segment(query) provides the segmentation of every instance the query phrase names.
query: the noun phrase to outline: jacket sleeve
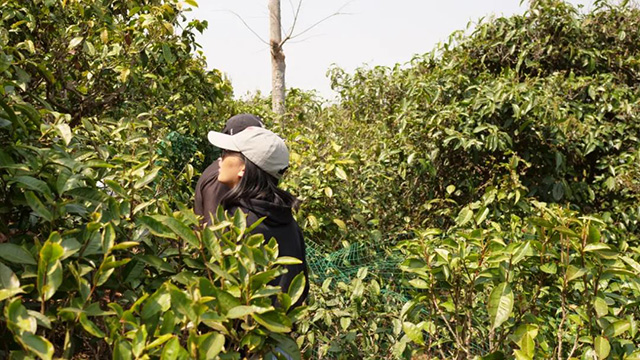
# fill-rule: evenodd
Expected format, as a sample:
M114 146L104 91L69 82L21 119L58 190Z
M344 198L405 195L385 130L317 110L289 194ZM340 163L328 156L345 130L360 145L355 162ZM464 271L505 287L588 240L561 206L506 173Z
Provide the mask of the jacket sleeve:
M202 189L204 181L204 176L201 176L198 181L195 188L195 192L194 209L195 214L202 216L204 216L203 206Z

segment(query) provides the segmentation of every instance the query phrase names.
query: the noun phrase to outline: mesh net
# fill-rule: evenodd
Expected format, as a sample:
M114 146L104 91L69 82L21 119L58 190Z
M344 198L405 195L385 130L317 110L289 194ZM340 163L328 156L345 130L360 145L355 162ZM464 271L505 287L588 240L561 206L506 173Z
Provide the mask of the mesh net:
M406 283L409 279L399 267L404 258L400 252L393 249L393 246L383 246L372 244L356 243L339 250L331 251L316 243L308 242L306 250L307 261L311 275L311 280L320 284L328 278L348 283L355 277L360 268L367 267L368 274L384 281L385 287L381 291L389 300L398 304L399 308L410 299L409 291L411 286ZM488 351L488 345L473 342L469 348L476 354L486 355ZM426 310L422 307L419 311L426 314ZM455 346L452 342L444 348Z
M394 289L400 290L404 288L404 275L398 266L403 260L401 254L397 251L387 248L370 244L356 243L342 249L334 251L329 251L320 245L310 242L307 246L307 260L309 268L315 280L321 283L326 279L330 277L338 281L349 282L357 273L360 268L367 267L369 273L378 278L383 279L385 283Z

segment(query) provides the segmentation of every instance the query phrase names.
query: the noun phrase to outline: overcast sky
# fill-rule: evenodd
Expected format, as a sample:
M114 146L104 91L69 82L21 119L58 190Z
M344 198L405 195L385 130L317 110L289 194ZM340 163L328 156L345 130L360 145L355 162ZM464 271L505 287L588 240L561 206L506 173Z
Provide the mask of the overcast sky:
M349 72L360 66L393 65L397 63L406 63L416 54L422 54L432 50L437 43L445 40L453 31L466 28L468 23L476 23L481 17L510 15L525 12L528 1L521 5L519 0L353 0L303 0L294 34L301 32L320 20L339 11L344 14L332 17L286 44L284 48L286 59L286 86L318 91L323 96L329 99L335 97L325 73L333 63ZM268 47L244 25L239 16L264 40L268 40L268 0L198 0L199 7L190 12L189 17L209 21L209 27L198 39L207 58L209 68L217 68L226 74L231 80L236 96L240 96L260 90L266 95L271 89L271 68ZM288 29L292 23L294 7L298 5L298 0L281 0L283 28ZM575 4L583 4L587 10L593 1L587 0L570 0Z

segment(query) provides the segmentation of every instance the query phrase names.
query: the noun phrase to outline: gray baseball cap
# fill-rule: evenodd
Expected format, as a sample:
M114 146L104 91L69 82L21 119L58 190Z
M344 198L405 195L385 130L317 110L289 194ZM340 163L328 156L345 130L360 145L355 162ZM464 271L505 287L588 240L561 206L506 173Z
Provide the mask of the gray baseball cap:
M289 165L289 152L283 139L269 130L260 127L250 126L244 130L233 135L228 135L223 133L211 131L208 134L208 139L210 143L222 149L239 152L261 169L279 180Z
M262 121L256 115L243 113L245 114L238 114L228 119L222 133L227 134L233 135L242 131L250 126L264 127Z

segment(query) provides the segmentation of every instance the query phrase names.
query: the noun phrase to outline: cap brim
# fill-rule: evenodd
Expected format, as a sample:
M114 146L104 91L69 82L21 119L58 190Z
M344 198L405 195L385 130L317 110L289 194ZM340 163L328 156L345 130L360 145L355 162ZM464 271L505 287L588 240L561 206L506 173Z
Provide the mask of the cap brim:
M227 150L236 151L241 151L235 144L233 140L231 135L224 134L218 132L210 131L207 136L210 143L219 148Z

